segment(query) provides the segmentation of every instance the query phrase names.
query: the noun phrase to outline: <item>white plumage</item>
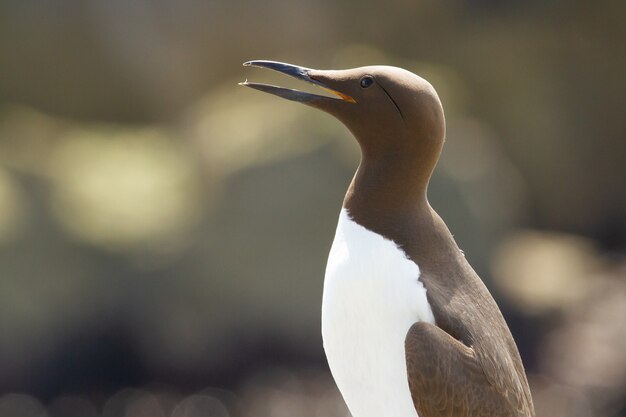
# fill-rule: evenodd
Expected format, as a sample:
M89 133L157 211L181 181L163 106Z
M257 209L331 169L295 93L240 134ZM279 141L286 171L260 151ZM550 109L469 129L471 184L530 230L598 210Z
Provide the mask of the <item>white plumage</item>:
M341 212L334 241L329 256L325 278L322 308L322 334L326 353L331 371L353 417L417 417L408 386L405 356L404 341L410 326L417 321L425 321L434 324L434 317L426 297L426 290L419 280L420 270L395 243L363 227L352 220L344 207Z

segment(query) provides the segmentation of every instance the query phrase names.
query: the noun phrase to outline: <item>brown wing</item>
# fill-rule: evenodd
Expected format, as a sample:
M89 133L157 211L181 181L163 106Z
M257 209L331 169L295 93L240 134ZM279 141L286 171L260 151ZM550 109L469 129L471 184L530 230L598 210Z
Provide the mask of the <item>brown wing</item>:
M530 415L512 403L506 394L495 388L488 379L473 349L469 348L436 326L422 322L417 322L410 328L405 341L406 357L409 387L416 410L420 417L526 417Z

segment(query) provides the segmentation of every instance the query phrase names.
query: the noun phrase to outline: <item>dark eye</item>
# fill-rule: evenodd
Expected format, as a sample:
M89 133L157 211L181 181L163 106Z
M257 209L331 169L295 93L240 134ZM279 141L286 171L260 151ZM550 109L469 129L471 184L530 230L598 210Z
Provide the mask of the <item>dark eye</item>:
M363 88L367 88L373 84L374 82L374 80L372 76L366 75L368 76L364 76L360 81L360 86Z

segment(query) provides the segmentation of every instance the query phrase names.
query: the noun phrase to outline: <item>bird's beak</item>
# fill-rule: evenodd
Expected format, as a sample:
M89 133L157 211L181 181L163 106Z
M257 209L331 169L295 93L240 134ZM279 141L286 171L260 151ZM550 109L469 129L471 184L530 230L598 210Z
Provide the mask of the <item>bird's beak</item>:
M286 74L295 78L309 82L337 96L337 98L319 95L292 89L285 88L266 84L253 83L246 81L239 84L252 88L279 96L289 100L300 102L317 107L321 107L325 104L329 104L333 102L341 101L349 103L357 103L353 98L326 85L314 76L316 72L322 73L324 71L319 71L290 64L272 61L262 60L246 61L243 66L251 66L271 69Z

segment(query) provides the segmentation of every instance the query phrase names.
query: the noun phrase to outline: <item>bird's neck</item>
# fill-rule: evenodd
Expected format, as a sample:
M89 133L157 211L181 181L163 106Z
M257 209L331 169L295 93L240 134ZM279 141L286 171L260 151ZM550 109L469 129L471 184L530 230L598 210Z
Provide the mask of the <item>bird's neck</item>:
M407 163L396 157L392 160L374 159L362 158L361 162L345 196L344 206L355 220L364 225L374 222L398 222L428 211L429 207L426 194L430 173L426 176L415 169L413 164ZM387 228L393 225L382 225Z
M419 171L419 165L404 163L396 159L394 164L385 163L381 164L363 158L344 199L344 207L355 222L370 230L379 234L401 246L409 256L417 258L423 255L423 248L427 247L431 250L436 251L436 255L430 254L430 258L446 256L458 249L446 225L430 206L427 199L427 189L430 172Z
M400 215L405 211L425 210L428 206L427 199L427 189L432 170L424 171L414 160L398 155L379 156L374 158L363 155L359 166L346 194L344 205L349 211L361 211L365 209L387 215Z

